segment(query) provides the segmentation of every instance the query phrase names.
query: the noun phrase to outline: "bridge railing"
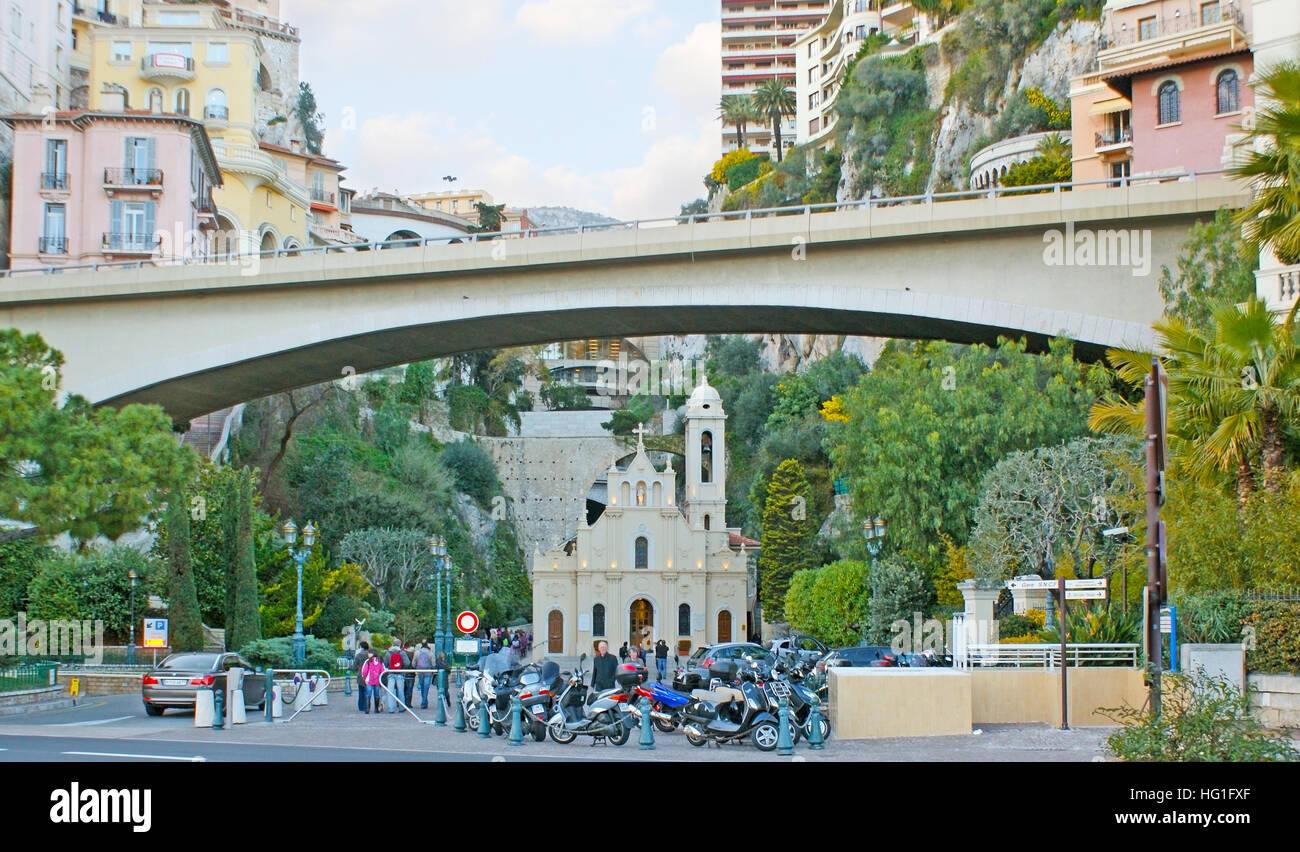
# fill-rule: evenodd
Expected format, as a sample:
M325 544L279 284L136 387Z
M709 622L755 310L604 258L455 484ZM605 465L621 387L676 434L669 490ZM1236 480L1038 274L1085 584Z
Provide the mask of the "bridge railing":
M1173 172L1159 175L1111 178L1009 187L996 186L988 188L765 208L693 214L615 222L511 231L460 234L331 245L276 249L265 251L191 258L158 256L131 261L95 262L48 267L0 270L0 279L23 275L56 274L77 270L91 271L184 265L217 265L240 261L245 258L275 259L323 254L462 244L475 244L479 242L670 227L778 216L791 216L915 205L925 205L954 200L987 199L1046 193L1059 193L1085 187L1124 188L1131 186L1190 181L1226 174L1224 169Z

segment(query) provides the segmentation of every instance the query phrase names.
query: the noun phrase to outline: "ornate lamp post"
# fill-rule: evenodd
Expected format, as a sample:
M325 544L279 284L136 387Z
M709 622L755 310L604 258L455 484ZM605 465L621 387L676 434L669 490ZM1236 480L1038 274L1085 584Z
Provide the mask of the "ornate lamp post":
M881 549L886 532L886 523L880 516L873 519L864 519L863 524L863 533L866 540L866 546L872 558L872 567L874 571L877 566L877 559Z
M435 534L428 539L429 550L435 570L434 584L437 596L436 603L435 653L445 653L445 642L443 612L443 573L446 566L446 561L447 548L445 539ZM448 604L450 600L449 575L447 592Z
M128 569L128 577L130 584L130 635L129 644L127 652L127 665L135 665L135 646L136 642L135 633L135 591L138 578L134 568Z
M287 543L290 556L295 560L297 567L297 598L295 631L293 637L293 649L295 665L302 666L305 661L305 637L303 633L302 596L302 574L305 561L309 557L318 529L309 521L303 529L303 548L294 548L299 530L291 519L283 525L282 532Z

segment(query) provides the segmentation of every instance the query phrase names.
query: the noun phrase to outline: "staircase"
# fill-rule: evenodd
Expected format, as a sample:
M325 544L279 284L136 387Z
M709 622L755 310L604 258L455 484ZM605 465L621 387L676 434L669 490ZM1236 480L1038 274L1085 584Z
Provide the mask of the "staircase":
M240 425L244 406L241 404L202 416L191 421L189 429L182 438L182 443L192 447L204 457L215 463L220 463L220 458L228 443L229 437Z

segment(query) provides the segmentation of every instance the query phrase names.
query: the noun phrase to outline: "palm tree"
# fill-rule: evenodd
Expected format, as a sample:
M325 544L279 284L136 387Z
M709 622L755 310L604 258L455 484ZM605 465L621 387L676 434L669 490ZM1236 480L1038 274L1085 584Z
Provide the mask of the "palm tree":
M779 163L782 158L781 120L786 116L795 114L796 104L794 93L778 78L773 78L760 84L752 97L754 105L760 114L772 121L776 152L776 159Z
M1264 488L1274 494L1281 488L1283 473L1284 430L1300 421L1300 339L1295 324L1296 309L1279 322L1263 302L1252 297L1245 305L1225 304L1216 308L1211 329L1202 332L1180 319L1161 320L1155 327L1169 377L1169 441L1175 465L1202 482L1212 482L1229 473L1235 476L1239 502L1243 508L1256 487L1256 467L1262 467ZM1093 405L1088 424L1095 431L1144 434L1143 403L1129 403L1113 397ZM1111 350L1108 355L1123 380L1139 388L1150 366L1151 354Z
M737 127L738 148L745 148L745 137L748 123L761 118L754 106L752 98L748 95L724 95L719 105L719 115L723 121L724 125L733 125Z
M1284 62L1270 68L1256 87L1257 97L1270 99L1271 103L1258 113L1255 126L1248 136L1253 145L1245 163L1230 170L1230 174L1250 179L1256 191L1254 199L1238 216L1238 223L1244 225L1247 237L1254 246L1269 244L1280 261L1287 265L1300 263L1300 63Z

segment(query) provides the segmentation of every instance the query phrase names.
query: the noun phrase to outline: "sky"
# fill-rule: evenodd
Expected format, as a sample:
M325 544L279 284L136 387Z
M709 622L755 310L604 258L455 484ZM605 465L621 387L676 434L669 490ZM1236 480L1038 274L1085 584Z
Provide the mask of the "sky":
M346 165L345 184L361 192L398 190L405 194L449 189L483 189L511 207L568 206L625 219L676 215L681 205L705 194L702 179L719 155L719 5L708 0L282 0L282 18L299 28L302 41L300 77L311 84L325 121L324 153Z

